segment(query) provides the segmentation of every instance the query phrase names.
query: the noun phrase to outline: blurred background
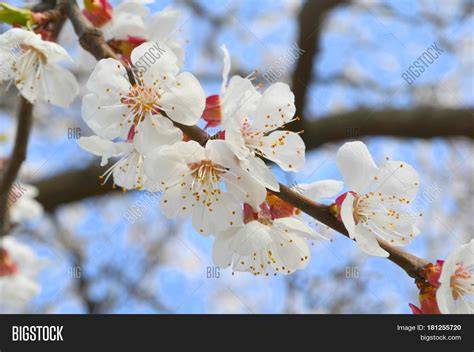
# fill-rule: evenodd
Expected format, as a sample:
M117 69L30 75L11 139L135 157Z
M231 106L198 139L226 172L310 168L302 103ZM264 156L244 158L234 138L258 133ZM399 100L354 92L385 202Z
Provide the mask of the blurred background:
M184 68L198 77L208 95L219 93L222 68L221 44L227 45L232 57L232 74L247 75L256 70L256 81L265 87L279 80L290 84L296 98L297 113L302 119L291 128L305 131L303 137L307 146L307 164L300 173L284 173L274 168L279 180L289 186L329 178L342 179L335 166L335 152L346 141L357 139L366 142L376 161L381 162L386 156L413 164L420 174L421 187L413 208L424 213L420 226L421 234L405 249L430 261L445 258L450 251L473 238L473 180L474 96L473 83L474 33L473 2L468 0L371 1L315 0L298 1L238 0L177 1L155 1L148 6L152 13L171 6L181 12L180 26L175 35L185 42L186 57ZM34 108L34 126L27 157L21 172L21 180L39 187L39 200L46 212L44 217L16 228L14 235L50 262L38 277L43 290L23 311L35 313L411 313L407 303L418 303L418 292L412 279L386 259L366 256L347 238L311 221L311 225L331 237L333 242L313 243L311 260L307 268L292 275L263 278L214 267L211 256L212 239L199 236L188 222L170 221L160 214L158 198L144 198L144 192L115 192L109 184L101 186L97 176L103 173L98 160L78 147L76 138L93 134L81 120L80 106L85 84L92 68L81 59L75 34L67 22L58 41L69 50L76 62L70 66L82 84L82 94L68 110L37 104ZM0 133L7 139L0 142L0 156L9 155L16 127L17 91L2 85L0 102ZM437 55L417 78L406 71L431 47L438 48ZM148 204L138 216L131 217L140 201ZM19 1L7 2L16 5L25 5Z

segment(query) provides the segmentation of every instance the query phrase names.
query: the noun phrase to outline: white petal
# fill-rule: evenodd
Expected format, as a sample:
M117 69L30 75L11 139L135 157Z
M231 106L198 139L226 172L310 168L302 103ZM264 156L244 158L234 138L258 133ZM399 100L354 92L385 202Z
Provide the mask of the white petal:
M213 245L212 252L212 256L214 264L221 268L227 267L231 265L234 253L231 248L230 242L234 237L239 228L237 227L229 228L229 229L218 234L215 239Z
M97 136L93 136L89 137L81 137L77 142L81 148L95 155L102 157L101 166L103 166L107 164L109 158L125 154L133 148L131 144L123 143L115 143L108 140L103 139Z
M325 239L325 237L321 235L314 230L304 222L296 218L292 217L287 217L274 220L274 227L278 228L286 232L285 229L294 234L308 239Z
M353 214L354 210L353 206L355 198L349 193L347 193L346 197L343 202L341 206L341 219L349 234L350 238L354 239L355 237L355 230L356 226Z
M105 35L106 33L106 40L115 39L122 40L126 40L130 37L142 37L146 27L143 19L149 14L148 8L138 3L123 3L115 7L113 13L113 18L111 22L109 22L107 27L102 29Z
M373 256L388 257L390 253L381 248L376 238L375 234L368 232L366 228L360 223L355 227L355 239L360 249L366 253Z
M409 200L415 199L419 186L419 176L416 170L410 165L400 161L387 161L385 164L378 168L376 175L377 179L372 181L371 189L372 188L374 192L380 192L385 195L390 196L396 195L398 199L404 197Z
M135 150L132 150L128 157L119 161L118 161L113 173L114 183L121 187L131 190L132 189L141 189L143 185L144 177L143 160L143 156Z
M259 149L263 152L265 157L276 163L285 171L298 171L304 166L305 158L305 145L300 136L296 133L288 131L275 131L269 135L260 139L263 145Z
M191 73L183 72L175 79L177 80L169 85L166 84L167 90L162 96L160 100L160 104L172 120L187 125L193 125L198 122L204 110L206 97L204 92L198 80Z
M172 51L176 55L178 66L181 67L184 61L184 50L180 42L174 37L179 31L179 26L180 12L176 10L166 8L159 12L158 12L149 19L146 24L146 29L148 36L148 40L153 41L157 41L161 43L165 43Z
M178 128L174 127L171 121L167 118L163 117L160 115L148 115L139 125L136 129L136 133L134 139L134 143L138 151L144 155L161 146L175 143L182 140L183 136L182 132Z
M192 220L193 226L200 234L204 235L215 234L225 230L232 226L238 226L242 224L242 220L243 218L241 205L230 193L223 193L218 196L213 198L211 206L207 206L201 203L197 203L193 208Z
M280 82L270 85L263 94L255 114L256 118L252 126L257 130L272 130L282 126L292 120L296 111L294 103L294 95L291 91L288 85Z
M118 137L126 138L132 124L127 122L121 125L125 118L125 117L129 115L129 109L124 104L111 105L109 106L104 104L101 100L98 95L92 94L88 94L84 96L82 103L81 110L82 117L86 124L98 135L104 138L110 139L114 139Z
M131 60L137 70L141 73L141 77L146 86L151 86L155 83L166 83L166 79L171 79L178 74L177 58L168 46L162 43L156 41L154 42L145 42L133 50L131 54Z
M168 40L172 39L172 36L177 29L180 17L180 12L169 8L165 8L165 9L154 14L149 20L148 30L150 31L150 41L154 41L158 40L164 42Z
M250 175L260 183L267 188L275 191L279 191L279 184L277 180L270 167L268 167L262 159L252 156L248 156L248 163L243 163L243 165L247 165L248 171Z
M222 98L222 102L221 106L223 118L223 124L230 120L236 121L240 125L242 124L244 116L249 116L254 112L262 95L258 92L249 79L238 76L233 76L230 80L225 93Z
M272 253L271 258L271 265L276 272L282 274L286 275L290 274L296 270L305 268L309 261L310 253L307 240L293 233L289 232L287 233L273 228L271 234L273 241L268 249Z
M155 191L168 187L172 187L176 184L182 182L183 176L189 174L190 171L188 165L184 163L182 157L179 152L174 146L165 146L155 150L149 154L145 160L144 165L145 173L147 177L147 181L146 188ZM185 146L179 142L178 142L181 146Z
M188 187L180 185L183 183L179 183L176 185L166 190L162 197L160 204L160 208L163 214L167 217L171 219L177 217L177 216L184 217L190 214L192 210L193 198L189 193ZM181 179L189 185L189 176Z
M68 70L56 65L44 65L40 71L38 94L43 101L62 107L67 107L72 103L79 93L79 85L74 75Z
M350 190L360 194L364 192L367 187L372 180L377 171L377 167L365 144L359 141L354 142L349 142L344 144L338 151L336 157L336 163L344 178L344 183L348 186Z
M126 95L131 87L126 70L120 62L114 59L101 59L96 65L87 83L88 90L97 94L100 96L102 101L107 101L109 105L113 103L116 104L120 103L121 94Z
M334 180L320 180L322 181L317 181L310 184L299 184L291 189L301 192L305 196L317 202L321 201L321 199L326 198L333 197L339 193L342 189L344 185L343 182Z

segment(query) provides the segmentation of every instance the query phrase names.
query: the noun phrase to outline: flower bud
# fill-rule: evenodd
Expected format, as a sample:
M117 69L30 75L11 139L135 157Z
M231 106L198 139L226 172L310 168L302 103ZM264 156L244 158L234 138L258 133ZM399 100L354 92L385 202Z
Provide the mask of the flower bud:
M112 18L112 11L113 11L112 7L107 0L84 0L84 4L85 8L83 11L84 16L96 27L100 27L104 25L109 22Z
M218 126L221 123L222 117L220 101L220 95L211 95L206 98L206 104L205 109L201 117L207 122L206 128Z

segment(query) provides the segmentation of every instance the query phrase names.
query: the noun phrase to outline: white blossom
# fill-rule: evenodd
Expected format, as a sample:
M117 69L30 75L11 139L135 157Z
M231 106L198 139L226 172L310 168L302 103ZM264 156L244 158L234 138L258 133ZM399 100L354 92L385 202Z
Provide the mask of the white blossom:
M266 191L264 187L257 182L245 171L241 169L237 159L224 140L209 140L204 148L194 141L176 143L171 146L166 146L157 149L145 158L145 171L148 179L146 187L155 190L160 188L163 192L161 203L161 209L164 215L171 219L177 216L183 217L191 215L194 228L201 234L217 233L231 226L238 226L242 221L242 212L241 203L247 202L256 207L265 199Z
M84 96L82 110L83 119L96 134L102 138L111 139L119 138L126 139L132 127L134 127L135 138L139 144L145 145L150 144L150 149L160 144L164 135L175 136L178 132L165 115L177 122L187 125L193 125L199 120L205 104L205 95L198 81L192 74L185 72L178 74L177 58L168 47L155 43L143 43L133 51L131 60L139 70L136 78L137 83L133 85L129 82L126 70L119 61L112 59L101 60L95 68L87 84L88 89L93 93Z
M419 232L415 225L418 214L414 214L409 207L410 202L415 198L418 190L419 176L412 166L403 162L387 160L383 165L378 167L373 160L366 146L361 141L345 143L339 150L336 159L337 165L343 176L344 182L350 191L339 197L336 202L340 207L340 216L351 238L355 239L362 250L371 255L387 257L388 253L378 245L377 238L381 238L394 245L399 246L408 244Z
M29 31L17 28L13 28L0 35L0 56L4 69L0 70L0 81L12 81L19 90L21 95L31 103L35 103L39 100L61 107L68 107L79 93L79 86L75 77L70 71L58 65L58 62L71 59L65 49L56 43L42 40L40 35Z

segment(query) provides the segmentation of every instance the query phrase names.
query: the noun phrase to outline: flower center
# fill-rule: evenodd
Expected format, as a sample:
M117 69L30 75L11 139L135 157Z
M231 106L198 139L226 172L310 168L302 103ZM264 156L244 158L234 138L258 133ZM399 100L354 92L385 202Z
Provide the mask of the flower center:
M43 52L37 49L32 46L24 44L20 44L19 47L19 51L22 53L29 51L34 54L37 58L42 64L46 64L47 63L47 59Z
M133 118L133 123L136 125L143 121L147 114L156 114L160 112L159 106L157 103L160 98L159 94L154 88L150 87L146 87L138 85L134 85L130 90L128 96L120 98L123 105L127 105L128 108L131 109L131 115ZM130 116L126 117L126 118L130 124L132 121Z
M455 301L466 294L474 294L474 285L472 273L474 270L474 266L472 266L465 268L462 263L456 264L456 269L454 274L450 280L450 285L452 289L452 294Z
M219 185L221 179L221 175L226 171L223 167L208 160L204 160L190 164L189 166L191 170L192 182L191 187L194 197L197 202L201 202L209 208L209 210L212 210L213 201L219 199L217 197L221 192Z

